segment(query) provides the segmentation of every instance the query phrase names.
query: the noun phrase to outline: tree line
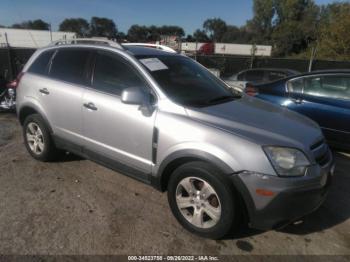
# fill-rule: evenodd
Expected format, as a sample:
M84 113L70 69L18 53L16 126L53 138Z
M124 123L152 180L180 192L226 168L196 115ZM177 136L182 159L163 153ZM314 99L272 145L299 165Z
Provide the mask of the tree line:
M245 25L240 27L228 24L220 18L212 18L205 20L201 28L186 36L183 28L173 25L156 26L132 25L126 33L119 32L117 26L112 19L101 17L92 17L89 22L83 18L68 18L60 23L59 30L75 32L80 37L89 37L93 36L104 37L121 41L140 42L151 42L160 40L161 35L176 35L184 41L195 42L222 42L227 43L273 45L273 55L281 57L295 57L306 58L316 51L318 58L336 60L350 60L350 35L347 31L350 27L350 2L338 2L326 5L318 5L312 0L253 0L253 18L247 21ZM49 30L51 24L39 19L14 24L10 27L15 28Z

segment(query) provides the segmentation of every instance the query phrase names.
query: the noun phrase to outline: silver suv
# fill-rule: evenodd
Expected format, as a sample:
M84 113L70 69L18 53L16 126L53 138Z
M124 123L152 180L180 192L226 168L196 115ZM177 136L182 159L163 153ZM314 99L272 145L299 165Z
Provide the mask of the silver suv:
M145 47L110 45L100 45L93 42L55 45L38 50L26 65L20 77L17 98L17 113L23 128L25 145L31 156L40 161L53 160L63 150L79 155L151 185L161 191L167 191L170 208L177 219L186 229L203 237L218 239L247 221L251 227L262 229L278 228L297 220L319 207L325 198L334 168L332 155L317 124L298 114L251 97L234 95L226 85L198 63L185 56Z

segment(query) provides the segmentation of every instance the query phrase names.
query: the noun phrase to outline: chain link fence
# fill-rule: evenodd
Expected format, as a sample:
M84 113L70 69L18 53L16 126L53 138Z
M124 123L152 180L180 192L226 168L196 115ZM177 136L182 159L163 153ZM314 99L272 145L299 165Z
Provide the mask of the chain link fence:
M196 58L198 62L209 68L218 69L223 77L231 75L248 68L286 68L304 72L308 71L309 64L309 60L295 59L258 57L240 56L205 55L204 55L198 55ZM0 79L4 79L7 81L14 79L21 70L24 65L35 51L35 49L23 48L8 48L0 48ZM350 62L328 61L315 60L312 69L315 70L338 69L350 69Z
M309 68L309 60L296 59L278 58L255 57L254 59L251 57L226 56L212 55L211 56L205 55L197 56L197 61L205 66L209 68L214 68L220 70L222 76L226 77L232 75L245 69L254 68L283 68L295 70L302 72L307 72ZM313 62L312 71L318 70L341 69L350 69L350 61L346 62L334 61L330 61L316 60Z
M0 79L3 79L7 81L13 80L22 69L25 64L33 53L34 53L36 49L31 49L27 48L23 49L19 48L0 48Z

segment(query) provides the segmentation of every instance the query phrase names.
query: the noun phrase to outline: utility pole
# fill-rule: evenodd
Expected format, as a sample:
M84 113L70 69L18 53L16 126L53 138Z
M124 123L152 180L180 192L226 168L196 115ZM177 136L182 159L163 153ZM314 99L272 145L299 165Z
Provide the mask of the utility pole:
M256 45L257 44L253 44L251 52L251 58L250 65L250 69L252 69L254 65L255 55L257 50Z
M310 60L309 63L308 72L311 72L313 67L313 63L316 56L317 48L317 43L316 46L312 47Z
M52 27L50 22L49 26L50 36L51 42L53 42L52 33Z

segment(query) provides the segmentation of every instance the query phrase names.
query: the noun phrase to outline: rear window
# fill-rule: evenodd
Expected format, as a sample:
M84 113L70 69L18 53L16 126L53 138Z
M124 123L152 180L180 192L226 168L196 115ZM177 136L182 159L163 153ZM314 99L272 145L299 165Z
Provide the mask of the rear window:
M258 71L247 71L245 77L245 81L263 81L264 79L264 74L265 72L261 70L256 70Z
M244 72L239 74L238 73L237 80L242 81L246 80L245 79L245 74L247 73Z
M268 73L268 79L269 81L273 81L281 79L287 77L287 73L276 71L271 71L269 72Z
M49 50L51 51L42 52L44 53L40 54L38 58L34 61L30 67L29 66L28 72L37 74L42 75L47 75L48 68L49 62L55 50Z
M54 78L73 83L77 84L81 84L83 85L87 83L87 77L85 73L87 68L87 62L89 57L90 51L86 49L60 49L54 57L53 60L50 71L50 76Z

